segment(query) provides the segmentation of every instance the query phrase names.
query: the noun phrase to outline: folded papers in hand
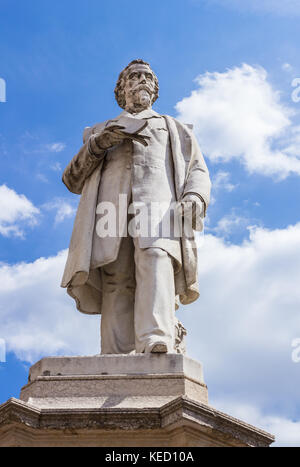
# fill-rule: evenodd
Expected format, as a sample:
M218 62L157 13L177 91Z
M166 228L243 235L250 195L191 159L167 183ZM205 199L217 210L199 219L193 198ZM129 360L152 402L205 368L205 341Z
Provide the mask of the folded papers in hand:
M106 130L112 131L117 134L124 137L138 142L145 146L149 146L147 141L151 137L144 135L140 133L147 127L148 123L146 120L138 119L127 117L120 117L117 121L111 120L106 124L105 129Z

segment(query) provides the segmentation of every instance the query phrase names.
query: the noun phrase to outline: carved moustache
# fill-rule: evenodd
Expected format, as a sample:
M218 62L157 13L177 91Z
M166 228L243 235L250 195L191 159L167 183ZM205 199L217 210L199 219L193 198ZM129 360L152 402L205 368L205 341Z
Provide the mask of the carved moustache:
M150 94L151 96L153 92L153 91L150 87L145 84L143 84L136 86L133 90L132 88L132 93L135 94L140 91L143 90L144 90Z

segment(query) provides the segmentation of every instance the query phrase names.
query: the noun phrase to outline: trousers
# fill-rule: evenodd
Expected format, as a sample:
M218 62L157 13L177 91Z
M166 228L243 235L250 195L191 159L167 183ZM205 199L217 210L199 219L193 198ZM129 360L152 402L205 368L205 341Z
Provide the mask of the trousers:
M167 252L160 248L140 248L137 239L127 236L122 239L117 260L101 268L102 282L102 301L101 334L101 354L127 354L132 352L141 353L149 353L156 343L161 342L166 344L169 352L174 352L175 308L175 292L173 258Z

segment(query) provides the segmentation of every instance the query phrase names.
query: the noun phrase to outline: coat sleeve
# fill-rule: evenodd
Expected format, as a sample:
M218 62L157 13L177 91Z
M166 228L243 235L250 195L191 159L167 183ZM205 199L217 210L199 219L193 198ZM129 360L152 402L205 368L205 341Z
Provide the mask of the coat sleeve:
M191 140L191 156L187 173L184 190L184 196L190 193L197 195L203 201L205 206L204 211L204 217L206 214L206 210L209 204L210 200L211 183L208 169L201 151L199 147L198 143L194 135L190 132Z
M78 153L73 158L68 165L65 170L62 178L63 182L69 190L73 193L77 194L81 194L84 184L86 180L93 172L99 165L105 156L106 155L106 151L96 156L89 151L89 138L92 133L92 129L89 131L85 130L84 135L84 144Z

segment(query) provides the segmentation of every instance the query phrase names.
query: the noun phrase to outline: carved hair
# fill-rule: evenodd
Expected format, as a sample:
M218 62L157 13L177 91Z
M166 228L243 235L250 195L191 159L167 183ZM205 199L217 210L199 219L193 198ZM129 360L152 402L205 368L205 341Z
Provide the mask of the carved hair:
M124 79L126 75L128 70L132 65L136 64L140 64L148 66L152 72L153 73L155 86L154 95L152 99L152 104L156 101L159 96L159 88L158 79L157 77L151 68L149 64L141 59L136 59L129 63L127 67L120 73L115 89L115 96L118 104L121 108L125 109L126 103L124 89Z

